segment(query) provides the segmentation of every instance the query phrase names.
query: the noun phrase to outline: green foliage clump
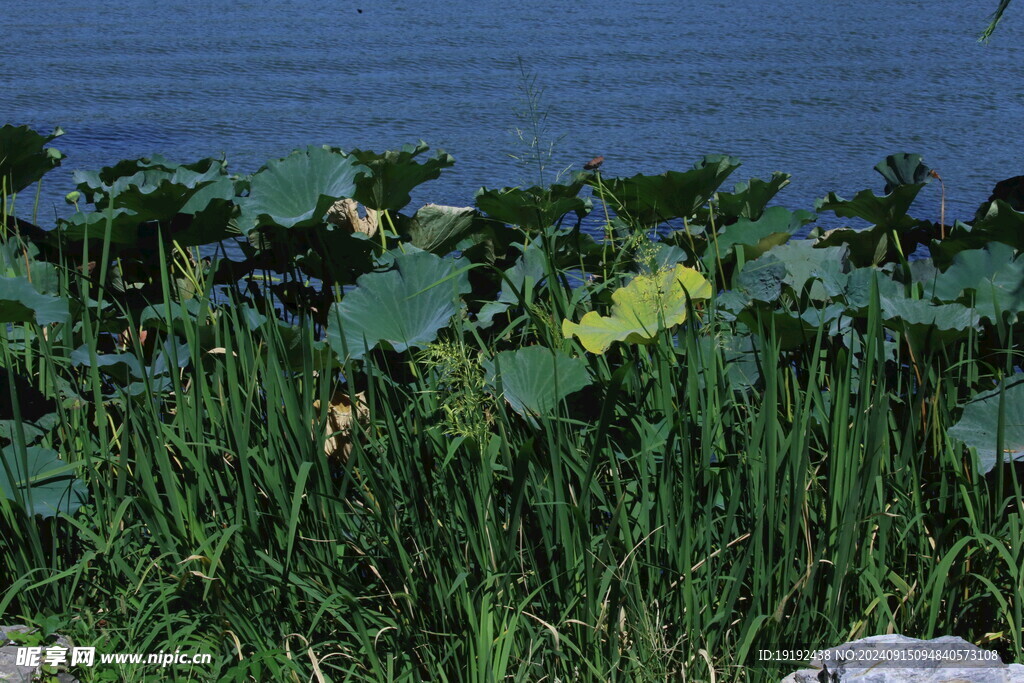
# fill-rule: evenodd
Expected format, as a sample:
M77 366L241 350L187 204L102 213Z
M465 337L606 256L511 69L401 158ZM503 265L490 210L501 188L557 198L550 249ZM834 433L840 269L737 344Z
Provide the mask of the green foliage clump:
M410 191L452 163L420 145L384 154L311 147L240 178L215 159L180 165L154 156L78 176L80 211L49 232L4 210L0 250L0 618L42 626L102 652L210 651L211 666L160 670L133 665L75 670L81 680L670 680L776 681L799 664L758 661L757 650L791 642L817 649L871 634L960 635L1013 659L1024 658L1024 492L1019 414L1024 215L1004 198L985 203L974 218L947 225L910 214L933 175L918 155L893 155L879 165L884 194L829 195L815 210L871 224L824 231L815 213L768 205L789 180L785 173L720 189L738 161L709 156L687 171L618 179L582 172L567 185L480 191L474 207L425 207L404 215ZM3 140L21 140L7 187L19 192L57 162L44 137L4 128ZM580 230L578 219L598 204L606 217L601 240ZM245 259L227 260L216 249L224 235L234 235Z
M430 382L437 394L443 414L442 423L445 436L470 439L483 444L492 431L496 409L492 395L488 392L484 369L478 357L471 356L466 346L450 340L441 340L428 345L417 359L430 377Z

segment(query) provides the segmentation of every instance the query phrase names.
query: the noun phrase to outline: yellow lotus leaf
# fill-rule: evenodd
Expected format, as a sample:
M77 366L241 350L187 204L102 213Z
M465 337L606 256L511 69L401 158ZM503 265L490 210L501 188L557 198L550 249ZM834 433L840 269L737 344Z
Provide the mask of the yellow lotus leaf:
M638 275L624 287L613 292L611 316L604 317L593 311L585 314L577 325L566 318L562 325L563 335L567 338L575 335L589 352L603 354L616 340L631 343L650 343L660 331L682 323L687 316L687 294L692 301L708 299L712 293L711 285L697 270L680 265L645 275Z

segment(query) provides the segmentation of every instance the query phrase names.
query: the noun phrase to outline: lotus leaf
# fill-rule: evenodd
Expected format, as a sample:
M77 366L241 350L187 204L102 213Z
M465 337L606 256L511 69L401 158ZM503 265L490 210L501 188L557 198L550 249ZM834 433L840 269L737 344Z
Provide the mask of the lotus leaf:
M535 186L524 189L507 187L499 190L489 190L482 187L476 194L475 203L478 208L496 220L532 231L538 231L556 224L569 212L575 212L580 219L592 210L592 201L578 196L588 175L578 175L570 185L554 184L546 188Z
M774 247L784 244L799 229L814 219L814 215L806 211L792 212L782 207L770 207L756 220L741 218L734 223L723 228L704 255L702 259L708 268L718 259L725 260L731 255L737 247L744 247L744 257L749 261L757 258Z
M779 298L786 273L786 265L771 253L769 253L754 261L750 261L746 263L737 278L740 288L753 300L765 302L774 302Z
M541 284L545 276L545 262L546 258L543 248L534 242L524 247L521 255L509 269L505 270L497 300L486 303L477 314L478 327L485 328L490 326L495 316L516 305L527 306L532 303L534 288Z
M238 224L245 233L258 226L268 225L283 228L302 228L321 224L329 208L339 199L353 197L358 179L371 172L354 157L328 148L310 147L303 150L297 150L287 157L269 162L251 177L249 196L237 200L243 210Z
M122 194L131 187L154 187L165 181L189 187L196 187L225 176L225 165L223 161L208 158L189 164L178 164L170 161L160 155L121 161L111 167L105 167L98 171L74 171L73 178L77 187L88 201L104 207L111 197Z
M463 257L475 263L483 263L492 264L508 255L508 250L512 245L521 244L523 237L522 231L508 226L496 220L488 218L481 218L468 235L455 246Z
M977 471L983 475L992 470L998 463L1024 460L1024 376L1018 374L1001 380L996 388L979 394L964 405L960 420L947 431L949 435L975 450L977 457ZM999 435L1001 425L1002 429L1001 453Z
M887 320L900 320L909 324L933 327L939 330L958 330L965 331L974 327L979 319L976 311L959 304L935 304L929 301L911 299L900 296L882 296L881 300L883 316Z
M755 177L747 183L739 183L735 185L732 193L719 193L716 202L718 213L724 217L737 218L744 218L755 222L762 216L769 201L784 187L789 184L791 175L775 171L768 182Z
M37 443L59 423L59 418L56 412L52 412L32 421L23 417L22 421L18 422L7 419L0 419L0 442L6 444L15 442L23 435L26 445Z
M832 304L823 308L809 308L798 314L778 310L748 309L738 315L737 320L745 325L751 332L763 335L774 334L782 350L791 350L814 342L821 330L824 337L836 337L843 334L851 323L850 319L844 316L844 307L839 304Z
M875 166L875 170L882 175L886 182L884 191L887 195L899 186L904 185L927 184L931 179L931 169L924 163L920 155L914 154L902 153L888 156L885 160Z
M327 335L328 343L341 360L362 358L367 351L384 341L396 351L404 351L412 347L421 348L435 339L439 330L446 326L457 310L458 297L470 290L467 274L457 260L443 259L427 252L416 250L393 255L394 266L391 270L365 274L358 279L356 288L344 296L341 302L330 307Z
M917 221L908 217L908 221L901 228L895 229L882 225L876 225L866 229L857 230L846 228L827 231L817 243L823 247L832 246L846 246L849 251L849 260L857 266L864 267L900 261L905 257L912 255L920 244L928 243L939 231L938 225L927 221Z
M39 293L26 277L2 277L0 281L0 323L13 323L34 322L40 325L45 325L66 320L69 314L68 303L66 299Z
M524 348L498 353L494 358L483 363L489 386L496 389L500 387L501 394L515 411L527 418L548 415L555 411L559 402L569 395L591 384L592 379L584 362L561 351L539 346L531 346Z
M715 313L718 318L726 322L734 322L741 313L752 303L750 298L741 291L735 290L722 290L717 293L714 301Z
M60 278L58 266L48 262L37 260L39 249L36 244L27 241L23 242L14 239L10 239L4 242L0 242L0 277L26 277L38 293L49 295L57 295L60 291Z
M425 181L439 177L441 170L454 164L454 158L441 150L421 164L414 158L431 149L421 140L416 146L404 145L401 149L379 153L355 149L350 152L351 158L370 171L355 179L356 188L352 197L373 210L399 211L411 202L410 192Z
M410 220L399 223L398 230L409 235L414 246L442 257L454 250L458 244L481 225L479 213L471 207L458 207L427 204L418 210Z
M994 241L983 249L966 250L957 254L949 268L933 277L933 281L925 283L925 294L937 300L950 302L962 300L976 311L979 317L994 322L999 321L1006 312L1014 316L1024 310L1024 259L1019 258L1013 247Z
M935 304L926 300L905 298L901 293L881 297L882 314L886 327L905 334L919 346L926 346L932 343L942 346L964 338L973 330L978 329L979 317L978 312L959 304Z
M1004 200L996 200L989 204L983 215L971 225L957 221L944 240L934 240L929 247L933 258L939 267L944 267L951 263L954 256L961 251L974 248L981 248L992 242L999 242L1009 245L1018 251L1024 251L1024 213L1016 211Z
M67 219L58 220L59 235L72 241L82 241L88 239L103 239L109 228L109 241L115 245L133 245L139 241L139 231L140 223L135 217L133 212L123 208L93 212L76 212Z
M54 450L40 446L27 446L22 454L14 445L3 448L0 452L0 494L20 506L30 515L40 515L45 518L52 517L57 514L74 514L87 498L88 490L83 482L72 474L73 466L59 459Z
M151 194L156 188L165 183L190 189L196 189L220 180L227 179L225 162L208 158L189 164L177 164L157 155L150 157L122 161L111 167L105 167L98 171L75 171L73 177L78 188L87 200L102 209L118 197L136 189L143 195Z
M860 218L876 226L897 231L912 228L920 222L906 214L924 184L916 184L896 186L891 192L881 197L876 196L871 190L864 190L858 193L850 200L841 199L834 192L816 202L816 211L830 211L841 217L853 217Z
M787 271L784 281L798 295L802 294L806 287L810 284L810 298L819 301L827 298L828 293L821 283L816 281L833 272L841 272L848 267L847 256L848 250L847 246L827 247L816 247L815 240L791 240L786 244L773 248L769 253L784 263Z
M584 347L592 353L602 354L616 341L645 344L652 342L660 331L682 323L686 319L689 302L710 298L712 291L711 284L696 270L680 265L651 274L638 275L627 285L613 292L611 315L606 317L592 311L586 313L578 324L567 320L563 321L562 330L565 337L577 336Z
M647 272L659 270L665 268L669 268L689 260L689 255L685 250L676 245L663 242L657 242L653 244L652 250L647 263L641 263L640 266Z
M62 237L78 240L85 238L87 230L90 237L101 238L106 227L106 210L112 211L111 241L115 244L134 244L145 235L141 231L143 223L159 222L164 237L173 237L182 247L218 242L230 234L229 223L235 211L234 199L237 192L236 183L226 175L224 161L205 159L186 165L174 164L159 156L125 161L97 172L76 172L74 176L78 187L87 200L93 202L99 211L92 213L77 213L68 220L60 221Z
M676 218L689 218L708 202L722 183L739 165L738 160L727 156L714 155L705 157L687 172L668 172L658 175L645 175L639 174L629 178L596 178L589 181L598 196L617 212L645 225L657 225Z
M713 335L700 335L697 339L700 349L700 360L695 364L702 386L715 381L715 364L711 362L716 354L720 357L729 387L734 391L747 391L758 384L761 378L754 338L751 334L733 334L724 330Z
M95 367L99 368L123 384L127 384L132 380L142 379L145 375L140 359L134 353L123 352L119 353L97 354L96 358ZM93 367L93 362L87 345L83 345L71 352L69 359L74 366Z
M821 283L829 296L844 301L847 315L865 316L870 305L873 285L881 299L899 300L904 298L902 285L894 280L882 269L866 267L853 269L847 273L823 268L819 273Z
M64 155L56 149L44 146L64 133L59 127L51 135L43 136L26 126L17 127L8 124L0 127L0 184L6 188L7 194L15 194L38 180L47 172L61 163Z

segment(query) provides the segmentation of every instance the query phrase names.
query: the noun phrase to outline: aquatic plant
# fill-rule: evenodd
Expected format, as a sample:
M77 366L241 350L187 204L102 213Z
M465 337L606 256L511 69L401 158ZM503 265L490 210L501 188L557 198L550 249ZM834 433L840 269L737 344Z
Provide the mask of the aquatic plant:
M559 185L480 191L473 206L408 208L412 190L453 163L422 144L384 153L311 147L274 161L247 178L230 175L223 159L177 164L155 156L76 175L80 211L48 231L15 215L15 199L59 160L45 135L5 126L7 191L0 249L0 465L0 615L39 622L109 651L199 650L216 653L212 669L168 676L266 680L581 679L775 680L799 664L756 662L757 648L785 642L820 647L871 633L958 634L1019 659L1024 655L1024 496L1019 408L1024 216L1009 197L985 202L974 217L947 226L914 217L914 202L929 189L930 169L914 154L893 155L878 165L882 193L829 194L811 212L770 205L790 179L782 173L721 188L740 165L730 157L706 157L689 170L615 179L593 169ZM605 240L584 233L575 219L599 207ZM817 211L869 224L824 232ZM226 236L243 244L244 260L227 260L215 247ZM151 672L131 666L108 675L143 681ZM81 680L104 680L99 669L81 668Z

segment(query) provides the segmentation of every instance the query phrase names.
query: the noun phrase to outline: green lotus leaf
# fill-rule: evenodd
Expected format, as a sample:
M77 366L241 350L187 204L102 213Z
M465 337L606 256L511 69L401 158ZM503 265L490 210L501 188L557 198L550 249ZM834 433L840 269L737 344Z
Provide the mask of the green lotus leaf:
M26 277L2 277L0 281L0 323L15 323L34 322L41 325L65 321L69 314L68 301L59 297L42 294L36 290Z
M38 180L47 172L61 163L64 155L56 149L44 146L64 133L60 128L56 128L53 133L47 136L41 135L27 126L18 127L8 124L0 127L0 185L5 186L7 194L15 194Z
M888 298L895 301L904 298L902 285L894 280L883 270L868 267L851 269L848 273L823 267L818 273L821 283L830 298L842 300L845 304L847 315L861 317L867 314L872 298L872 287L876 288L879 299Z
M638 275L628 284L612 293L613 304L610 316L606 317L592 311L586 313L578 324L566 319L561 326L565 338L577 336L584 348L593 353L603 354L615 341L646 344L652 342L659 332L682 323L686 319L688 300L694 301L708 299L712 292L711 284L696 270L680 265L651 274Z
M496 390L499 386L501 394L515 411L525 417L545 416L554 412L560 402L569 395L591 384L592 380L585 362L560 351L541 346L531 346L524 348L498 353L494 358L483 362L488 385Z
M60 221L61 236L75 240L85 239L87 230L90 237L102 238L106 223L106 212L110 211L114 218L111 233L112 244L135 245L144 237L155 238L155 226L143 227L147 223L159 222L162 236L167 239L176 239L183 247L217 242L230 235L229 222L235 211L234 199L237 193L236 183L226 175L224 161L204 159L192 164L174 164L159 156L124 161L96 172L76 172L74 176L80 192L99 209L91 213L77 213L69 219Z
M979 315L977 311L957 303L945 304L935 304L926 300L905 298L900 292L880 297L884 323L886 327L906 335L918 346L930 346L935 345L941 347L965 338L979 327Z
M809 295L811 299L820 301L828 297L828 292L819 280L833 272L838 273L848 268L847 254L849 249L845 246L829 247L816 247L815 240L790 240L786 244L773 248L769 253L784 263L787 271L784 281L799 296L809 284L810 288Z
M867 229L838 229L825 234L820 241L821 246L848 246L850 259L856 266L873 266L885 261L896 261L900 254L909 255L916 249L918 244L925 243L932 238L935 228L933 224L913 218L907 212L925 183L894 185L888 194L878 197L869 190L860 191L852 200L845 200L832 193L816 202L816 210L833 212L840 217L853 217L863 219L873 225ZM904 174L913 172L894 159L891 166L879 165L886 169L882 176L896 180L904 179Z
M341 302L332 306L329 312L327 338L331 347L340 359L360 359L369 350L384 342L399 353L413 347L421 348L434 340L439 330L447 325L458 309L459 297L470 290L467 272L459 267L460 261L441 258L427 252L416 250L394 255L394 266L392 270L365 274L358 279L356 288L345 295Z
M123 208L92 212L76 212L67 219L58 219L58 229L61 236L67 239L75 241L82 241L88 239L102 240L109 228L109 239L112 244L119 245L132 245L138 243L140 236L139 228L141 224L136 218L133 212Z
M643 272L651 272L666 268L672 267L678 264L687 262L690 257L687 251L676 245L665 242L654 242L650 248L651 250L647 256L647 261L639 264Z
M696 363L696 369L702 386L706 386L708 382L715 382L716 365L711 360L717 356L722 360L722 366L730 387L734 391L747 391L760 383L761 375L753 336L749 334L734 334L723 330L713 335L698 335L696 341L700 350L700 356Z
M841 199L833 191L826 198L817 200L815 207L817 211L830 211L841 217L853 217L860 218L876 226L889 230L905 230L916 226L920 222L906 214L920 191L924 186L923 182L909 185L899 185L886 195L879 197L869 190L858 192L852 200Z
M554 184L548 187L533 186L525 189L509 187L491 190L482 187L476 194L475 203L478 208L496 220L532 231L539 231L557 224L567 213L574 212L579 219L585 216L592 210L592 201L588 198L582 198L578 196L590 174L578 174L569 185Z
M765 310L764 306L745 309L737 316L737 320L753 333L767 337L773 334L782 350L791 350L814 343L820 331L827 337L835 337L842 334L850 326L850 319L844 316L844 307L840 304L832 304L822 308L811 307L798 314L779 310Z
M921 155L901 153L886 157L886 159L875 166L875 170L882 175L886 182L884 192L888 194L898 187L904 185L927 184L931 179L931 169L923 161Z
M752 300L767 302L774 302L780 297L786 272L786 265L771 253L769 253L756 260L747 262L736 278L739 286Z
M329 207L339 199L352 197L355 192L357 180L370 172L354 157L332 149L310 147L303 150L297 150L287 157L270 161L251 177L249 196L237 200L243 212L237 223L244 233L257 226L268 225L284 228L310 227L322 223Z
M711 199L721 184L739 165L738 160L727 156L714 155L705 157L690 170L685 172L670 171L659 175L636 175L629 178L594 178L589 181L598 197L607 203L617 213L645 225L657 225L676 218L690 218Z
M444 256L454 250L459 243L473 232L481 227L480 214L471 207L458 207L427 204L418 210L411 218L398 222L398 232L410 235L412 245L440 256Z
M14 420L0 419L0 442L13 443L23 436L25 441L26 445L36 444L60 422L57 412L53 412L45 415L36 420L30 420L24 417L19 423Z
M806 211L792 212L782 207L771 207L764 212L758 220L742 218L722 229L703 256L702 260L708 268L718 260L725 260L734 253L737 247L742 247L744 256L749 261L757 258L771 249L787 242L794 233L814 219L814 215Z
M886 321L898 320L908 324L929 327L942 331L966 331L975 327L978 320L977 312L961 304L935 304L926 300L905 298L901 296L882 296L881 301L883 317Z
M789 184L791 175L775 171L768 182L755 177L747 183L737 183L732 193L718 193L716 201L716 208L721 216L729 218L744 218L755 222L762 216L768 203L781 189Z
M889 231L883 228L873 227L869 229L857 230L846 228L830 231L817 243L825 247L841 247L845 248L849 256L850 261L860 267L872 267L887 261L892 249Z
M393 150L380 153L355 149L350 152L351 157L370 171L357 179L353 197L365 206L378 210L399 211L411 202L410 192L422 183L440 176L441 170L454 164L453 156L441 151L421 163L414 158L431 149L421 140L417 145L405 145L399 150Z
M72 175L78 188L89 202L98 203L130 185L154 185L177 174L176 182L195 184L196 180L206 176L212 178L223 173L224 162L208 158L189 164L179 164L168 160L160 154L147 157L119 161L112 166L102 168L98 171L90 171L76 170Z
M936 240L931 243L930 250L934 260L939 267L944 267L951 263L956 254L967 249L981 248L992 242L998 242L1009 245L1018 251L1024 251L1024 213L1016 211L1004 200L995 200L989 204L985 213L972 224L968 224L958 221L954 225L944 240Z
M71 352L69 359L74 366L91 367L95 366L110 376L116 379L122 384L127 384L132 380L136 380L145 377L145 372L139 358L132 352L110 353L97 354L94 364L90 355L89 349L85 344Z
M172 334L193 340L199 348L208 349L220 345L220 335L216 318L218 311L207 302L193 298L178 302L162 302L146 306L139 316L139 326L165 335ZM240 316L248 323L245 329L250 332L265 318L248 306L241 306L236 309ZM137 367L135 376L141 376L141 368ZM83 363L87 362L87 357L82 359Z
M510 247L521 243L525 235L522 231L490 218L481 218L479 222L467 236L456 245L456 249L460 252L462 257L474 263L481 263L492 264L508 256Z
M207 157L191 164L176 164L159 155L149 157L122 161L110 167L105 167L98 171L75 171L73 177L77 187L87 200L101 209L113 202L115 206L121 206L117 199L123 195L132 194L149 195L166 183L190 190L195 190L215 181L227 179L225 162ZM129 201L139 202L137 198Z
M1024 261L1010 245L994 242L982 249L966 250L956 254L951 265L944 272L934 275L930 281L925 282L925 295L940 301L950 302L961 301L976 310L979 317L995 322L1001 319L1006 312L1014 316L1024 310Z
M532 304L536 290L544 280L546 272L545 264L546 258L543 248L536 241L524 246L521 256L504 272L496 301L488 301L476 315L477 326L484 330L491 325L495 316L514 307L527 307Z
M212 201L217 200L227 203L231 202L235 195L233 182L228 177L219 177L193 186L177 183L171 178L152 185L132 186L122 194L113 198L114 205L133 211L139 222L166 221L178 214L196 215L206 210Z
M44 519L59 514L74 514L88 497L88 490L84 483L73 475L73 466L60 459L52 449L39 446L27 446L23 454L16 446L11 445L0 450L0 495L15 502L30 515L41 515Z
M40 252L37 245L32 242L10 239L4 242L0 242L0 277L25 277L31 282L34 289L41 294L56 295L60 294L60 270L55 264L45 261L37 260Z
M960 420L947 431L949 435L975 450L977 457L976 463L978 472L983 475L992 470L998 463L1024 460L1024 376L1019 374L1001 380L996 388L979 394L964 405ZM1000 425L1002 440L1000 453Z
M932 239L937 229L936 224L926 221L914 221L897 230L880 225L858 230L847 228L837 229L826 232L817 243L822 247L841 246L848 247L848 259L857 267L867 267L887 263L894 263L900 260L900 251L905 256L912 254L920 244L926 243Z

